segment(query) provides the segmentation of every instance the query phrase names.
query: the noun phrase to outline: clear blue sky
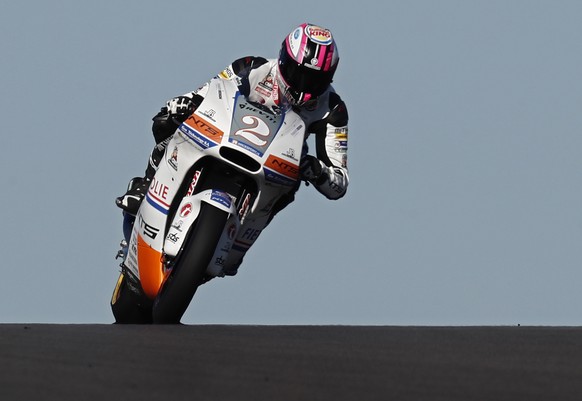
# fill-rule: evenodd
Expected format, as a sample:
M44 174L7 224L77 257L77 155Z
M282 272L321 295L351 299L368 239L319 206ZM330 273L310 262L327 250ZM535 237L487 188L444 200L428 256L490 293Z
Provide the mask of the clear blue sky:
M249 54L275 58L284 35L305 20L331 28L338 42L341 59L334 86L347 103L350 115L349 167L352 181L346 198L335 202L326 200L309 187L302 187L295 203L281 213L248 254L237 277L215 280L200 289L184 318L184 323L272 324L473 325L579 325L582 320L582 157L582 50L582 3L575 1L371 1L217 2L200 5L190 1L4 1L0 8L0 111L4 149L0 172L2 184L0 322L67 323L112 323L109 303L119 264L114 258L121 235L121 215L113 203L131 177L142 174L152 145L151 118L167 99L196 88L236 58Z

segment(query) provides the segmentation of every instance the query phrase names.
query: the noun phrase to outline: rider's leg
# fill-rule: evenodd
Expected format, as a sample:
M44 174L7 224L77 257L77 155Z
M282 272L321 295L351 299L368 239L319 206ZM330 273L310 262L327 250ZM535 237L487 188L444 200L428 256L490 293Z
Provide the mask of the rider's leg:
M299 183L293 191L279 199L274 205L270 213L260 216L254 217L251 215L246 218L243 224L240 228L223 269L224 274L230 276L236 275L245 255L263 231L270 223L277 213L278 213L291 203L294 199L295 193L299 187Z
M164 154L167 141L165 141L155 146L151 153L148 165L145 171L144 177L135 177L130 180L126 193L115 200L117 206L124 210L127 213L135 216L154 176L160 161Z
M144 177L134 177L129 183L126 193L116 199L116 205L128 213L132 215L136 214L160 162L165 152L165 149L171 137L178 126L178 121L172 118L167 112L167 110L162 110L153 118L152 131L156 144L150 155L149 162L145 172Z

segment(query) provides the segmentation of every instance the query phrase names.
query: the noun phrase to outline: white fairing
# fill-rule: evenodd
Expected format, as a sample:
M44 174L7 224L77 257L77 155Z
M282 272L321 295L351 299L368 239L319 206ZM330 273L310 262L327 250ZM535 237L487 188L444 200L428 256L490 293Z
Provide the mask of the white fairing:
M265 219L270 213L272 206L281 196L293 191L297 183L299 163L305 132L304 122L293 112L275 115L247 101L239 92L235 82L216 77L208 83L205 99L194 113L178 129L171 139L144 201L137 214L131 237L125 265L139 278L140 253L137 247L148 247L147 253L149 258L158 254L161 259L178 255L189 230L197 218L202 201L229 213L229 218L208 270L210 275L222 275L222 269L244 220L254 221ZM197 191L196 183L206 173L204 169L197 170L192 180L192 166L206 156L222 160L254 179L259 190L256 199L250 204L244 203L244 210L237 210L237 194L230 194L213 188ZM191 180L188 192L182 199L174 199L185 179ZM225 159L224 154L244 155L242 159L253 163L242 163L236 157ZM174 216L169 216L175 210Z

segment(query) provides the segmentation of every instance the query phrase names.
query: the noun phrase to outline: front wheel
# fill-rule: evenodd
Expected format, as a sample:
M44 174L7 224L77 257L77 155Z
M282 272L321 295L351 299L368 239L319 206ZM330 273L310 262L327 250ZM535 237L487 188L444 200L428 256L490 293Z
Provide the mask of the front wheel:
M154 302L153 311L153 322L159 324L178 324L191 301L198 287L202 282L209 264L219 241L228 218L228 213L218 209L206 203L202 203L198 218L193 229L187 238L182 252Z

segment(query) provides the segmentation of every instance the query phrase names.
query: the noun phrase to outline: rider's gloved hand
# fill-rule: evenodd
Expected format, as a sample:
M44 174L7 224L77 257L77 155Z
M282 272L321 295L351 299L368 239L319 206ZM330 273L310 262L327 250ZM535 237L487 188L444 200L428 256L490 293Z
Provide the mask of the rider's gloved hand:
M172 116L182 121L194 111L194 105L191 98L184 96L179 96L169 100L166 104L167 112Z
M300 176L302 180L307 181L313 183L317 183L323 175L324 167L321 161L315 157L310 155L306 155L302 160L300 166Z

